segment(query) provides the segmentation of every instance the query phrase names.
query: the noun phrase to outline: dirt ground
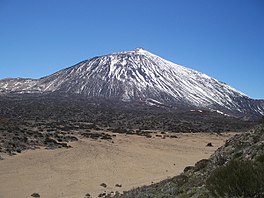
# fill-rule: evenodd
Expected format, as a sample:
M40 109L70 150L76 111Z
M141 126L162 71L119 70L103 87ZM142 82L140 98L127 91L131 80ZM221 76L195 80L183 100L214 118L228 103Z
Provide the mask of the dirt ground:
M51 150L41 149L27 151L15 156L7 156L4 160L0 160L0 198L24 198L28 197L35 192L40 194L40 197L57 198L82 198L88 193L95 197L104 192L108 193L117 191L122 192L125 190L159 181L176 175L182 172L185 166L192 165L200 159L207 158L230 137L235 134L231 133L223 133L221 136L216 134L205 134L201 133L191 134L176 134L178 138L167 138L163 139L153 134L153 138L147 138L143 136L117 134L113 141L81 139L71 144L72 148ZM212 142L213 147L205 147L208 142ZM101 183L106 183L106 187L100 186Z

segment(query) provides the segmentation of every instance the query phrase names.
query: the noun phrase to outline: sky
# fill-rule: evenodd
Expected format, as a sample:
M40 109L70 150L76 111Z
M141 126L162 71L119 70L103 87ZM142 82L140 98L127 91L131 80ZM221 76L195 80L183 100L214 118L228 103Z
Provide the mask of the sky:
M73 65L81 61L97 56L120 51L126 51L141 47L161 57L173 62L204 73L230 85L238 90L255 99L264 99L264 0L258 0L131 0L0 0L0 79L12 77L39 78L53 73L59 70Z

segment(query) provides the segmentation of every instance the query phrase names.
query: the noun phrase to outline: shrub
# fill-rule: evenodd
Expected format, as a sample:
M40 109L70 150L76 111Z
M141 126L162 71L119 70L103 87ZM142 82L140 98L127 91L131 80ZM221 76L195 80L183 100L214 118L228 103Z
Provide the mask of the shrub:
M203 159L195 163L194 171L200 171L200 170L205 168L207 165L209 161L208 159Z
M211 192L214 197L251 197L260 198L264 196L264 165L258 162L249 161L245 161L231 160L226 166L222 166L214 170L206 181L206 185L207 189Z
M256 157L256 161L262 163L264 163L264 155L258 155L260 156Z

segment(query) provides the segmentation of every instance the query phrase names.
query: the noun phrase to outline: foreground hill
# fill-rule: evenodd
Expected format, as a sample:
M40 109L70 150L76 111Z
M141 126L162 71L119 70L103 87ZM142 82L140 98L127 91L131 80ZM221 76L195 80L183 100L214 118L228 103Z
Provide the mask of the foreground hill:
M87 98L100 98L103 100L108 99L117 101L138 102L142 102L148 105L164 105L180 110L195 110L200 109L208 111L215 111L237 117L254 118L264 115L264 104L263 100L255 100L236 90L230 86L207 75L180 65L168 61L141 48L130 51L114 53L107 55L92 58L81 62L71 67L59 71L51 75L38 79L25 79L17 78L0 80L0 91L2 95L13 93L51 93L76 94L81 95Z
M118 195L114 197L131 198L141 198L154 197L158 198L163 197L170 198L180 197L178 198L193 197L198 197L203 198L208 197L242 197L246 198L251 197L259 198L264 197L264 139L264 125L262 125L249 132L237 135L226 141L225 145L221 147L208 159L204 159L197 162L194 166L186 167L181 175L168 179L153 185L141 187L124 193L123 195Z

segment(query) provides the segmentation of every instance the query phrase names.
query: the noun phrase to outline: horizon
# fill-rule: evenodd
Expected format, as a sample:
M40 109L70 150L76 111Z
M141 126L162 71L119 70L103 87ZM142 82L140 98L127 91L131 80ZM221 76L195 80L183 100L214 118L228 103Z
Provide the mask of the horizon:
M110 2L103 0L91 3L81 0L75 1L41 1L36 2L31 0L19 1L10 1L2 0L0 4L0 22L2 30L0 34L0 52L1 56L0 63L0 79L7 78L30 78L37 79L74 65L84 60L121 51L128 51L140 47L171 62L206 74L230 86L254 99L264 99L263 59L264 55L264 23L263 2L259 0L249 2L245 0L239 1L202 1L198 2L192 1L185 2L169 0L165 2L160 0L153 2L148 0L142 1L137 0L132 3L117 0Z

